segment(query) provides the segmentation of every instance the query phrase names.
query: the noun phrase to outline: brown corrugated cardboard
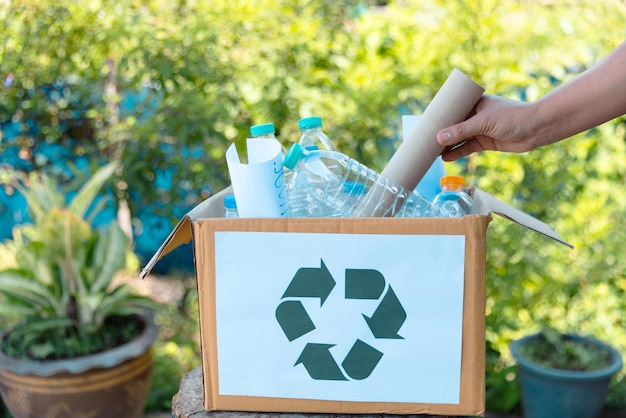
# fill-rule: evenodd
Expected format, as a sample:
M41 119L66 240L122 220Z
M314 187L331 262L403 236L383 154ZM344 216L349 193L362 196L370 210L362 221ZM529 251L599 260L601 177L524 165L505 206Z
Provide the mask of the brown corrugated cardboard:
M145 277L160 258L178 246L193 239L193 243L198 291L205 395L205 409L210 410L227 410L273 412L425 414L444 415L485 415L485 346L484 337L486 233L493 212L568 246L551 227L503 203L486 193L478 190L474 192L474 208L479 214L454 219L386 218L232 219L221 218L223 196L229 193L230 189L225 189L189 212L180 222L142 272L141 277ZM219 365L226 353L220 353L218 346L218 329L231 320L222 313L218 320L218 306L225 296L219 293L216 237L223 233L240 233L312 234L321 239L351 236L358 236L373 243L378 237L418 236L428 240L443 236L461 237L464 247L464 263L462 267L462 331L460 352L460 371L457 388L458 398L453 402L435 402L425 399L415 402L381 400L386 398L373 390L371 394L361 393L352 400L319 398L315 395L295 397L258 396L256 391L243 388L234 396L221 385ZM245 312L232 323L261 321L257 315L247 315ZM438 344L433 336L419 335L424 344ZM408 312L410 305L419 302L399 294ZM246 264L248 253L234 256L235 263ZM264 280L275 280L271 272L259 272ZM407 258L414 257L409 247L401 250ZM393 357L393 350L384 354L386 359ZM320 386L325 381L316 380L314 384ZM279 344L288 344L284 338ZM368 379L344 379L354 381ZM298 370L303 371L304 367L300 365Z

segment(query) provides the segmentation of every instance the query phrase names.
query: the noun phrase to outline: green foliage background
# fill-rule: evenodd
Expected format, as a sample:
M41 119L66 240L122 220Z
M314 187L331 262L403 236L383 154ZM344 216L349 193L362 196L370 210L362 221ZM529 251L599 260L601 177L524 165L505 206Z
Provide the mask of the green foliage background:
M340 150L380 171L399 143L401 113L421 113L453 68L458 67L492 93L531 101L595 63L626 38L626 3L616 0L555 0L551 1L471 0L390 1L385 7L358 1L259 0L253 1L79 0L15 0L0 3L0 77L13 73L14 87L0 89L0 122L11 120L24 122L21 142L27 151L38 141L69 144L76 153L123 161L118 197L128 199L132 208L159 202L162 213L172 213L172 207L190 206L229 183L223 154L233 141L241 147L252 124L274 121L284 144L297 140L297 119L317 113L324 118L325 129ZM625 155L626 119L620 118L564 142L521 155L484 153L447 166L448 171L465 175L468 182L554 226L576 248L572 250L495 216L489 230L487 269L488 408L495 410L513 410L519 401L507 343L546 324L562 330L593 334L626 353L626 262L621 252L626 238ZM157 173L173 166L174 191L167 193L152 186ZM46 95L41 88L63 79L63 97ZM42 132L30 133L25 123L31 117L39 123ZM609 398L610 407L626 408L623 395ZM131 91L139 98L131 110L122 99ZM50 169L50 162L32 157L39 169ZM621 375L611 393L625 393Z

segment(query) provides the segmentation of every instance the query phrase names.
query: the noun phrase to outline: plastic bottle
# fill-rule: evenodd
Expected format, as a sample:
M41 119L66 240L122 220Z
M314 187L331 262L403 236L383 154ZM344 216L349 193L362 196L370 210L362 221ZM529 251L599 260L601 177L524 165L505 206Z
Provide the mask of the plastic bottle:
M298 124L301 134L299 141L299 144L306 148L315 147L322 150L330 150L334 151L335 147L327 136L323 131L322 126L322 118L318 116L310 116L312 117L303 118L299 120Z
M232 193L228 195L224 196L223 202L224 206L224 218L236 218L238 217L238 213L237 208L235 197Z
M272 123L261 124L255 125L250 127L250 133L252 137L259 138L265 138L274 140L278 140L275 136L275 125Z
M300 132L300 136L298 143L308 150L313 150L317 149L326 150L335 150L334 146L330 140L322 130L322 118L318 116L311 116L299 120L298 125ZM315 217L318 216L304 208L304 202L298 202L293 198L292 203L293 209L292 216L297 217ZM285 173L289 173L288 176L291 181L297 174L286 167L284 169ZM338 216L337 214L331 215L329 212L322 216ZM305 199L302 195L299 199Z
M298 159L296 152L291 150L295 148L307 152L319 150L314 146L310 146L305 149L298 143L292 145L285 158L285 166L284 171L289 173L289 178L286 184L287 194L288 217L331 217L342 216L341 212L335 209L323 200L315 197L311 192L311 186L307 181L303 181L298 180L298 171L294 169ZM327 168L319 157L311 156L307 161L307 172L314 178L327 178L330 174Z
M272 123L265 123L263 124L254 125L250 127L250 133L253 138L263 138L274 141L278 142L281 146L283 158L286 154L286 149L275 136L275 125Z
M364 165L337 151L313 149L306 149L298 143L294 143L285 157L285 166L296 174L287 187L289 209L306 205L314 207L309 211L317 216L329 217L333 216L354 217L412 216L416 217L437 216L437 209L416 193L392 183ZM405 203L412 203L405 207Z
M471 197L463 190L464 184L464 178L460 176L447 175L440 178L441 192L436 195L433 199L433 205L441 209L448 217L462 217L472 213L472 206L473 202Z

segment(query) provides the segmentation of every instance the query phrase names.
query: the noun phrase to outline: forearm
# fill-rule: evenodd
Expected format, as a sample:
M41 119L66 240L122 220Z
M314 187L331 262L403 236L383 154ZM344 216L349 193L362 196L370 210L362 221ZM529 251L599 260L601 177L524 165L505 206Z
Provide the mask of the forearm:
M541 146L553 143L589 129L626 113L626 41L600 62L574 79L560 86L536 102L531 106L535 123L532 127L535 131L533 140L534 146Z

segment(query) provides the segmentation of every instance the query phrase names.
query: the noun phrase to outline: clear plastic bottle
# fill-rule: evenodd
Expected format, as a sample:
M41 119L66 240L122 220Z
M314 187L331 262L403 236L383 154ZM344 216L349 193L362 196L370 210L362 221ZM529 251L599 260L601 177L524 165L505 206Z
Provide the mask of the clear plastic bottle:
M263 138L277 142L281 145L281 150L283 158L286 154L287 150L285 148L275 135L276 131L274 123L265 123L263 124L254 125L250 127L250 133L253 138Z
M464 178L460 176L447 175L440 178L441 192L436 195L433 199L433 205L439 208L449 217L462 217L471 214L473 202L471 197L464 191Z
M294 143L285 157L285 166L296 174L287 186L289 208L306 205L316 207L310 211L324 217L338 216L349 217L389 217L396 216L427 217L437 216L437 209L415 192L410 191L401 186L392 183L364 165L337 151L313 149L306 149L298 143ZM404 205L411 202L411 206Z
M237 208L235 197L232 193L228 195L224 196L223 202L224 206L224 217L227 218L236 218L238 217L238 213Z
M298 125L301 135L298 142L305 148L316 147L322 150L330 150L334 151L335 147L327 136L323 131L322 126L322 118L318 116L312 116L310 117L299 119Z
M342 216L341 212L335 209L326 202L316 197L310 192L311 188L308 181L298 180L298 170L295 170L298 157L292 149L297 148L307 152L318 150L316 146L311 146L304 149L299 143L292 145L285 158L285 166L284 171L290 173L289 180L286 185L287 193L288 217L331 217ZM310 176L314 178L327 178L330 174L327 168L319 157L312 155L307 162L307 170ZM317 173L312 176L311 173Z

